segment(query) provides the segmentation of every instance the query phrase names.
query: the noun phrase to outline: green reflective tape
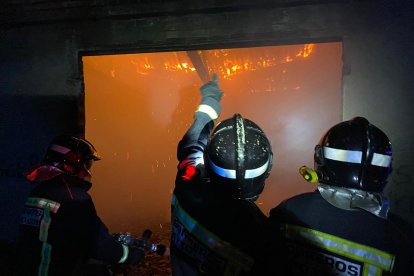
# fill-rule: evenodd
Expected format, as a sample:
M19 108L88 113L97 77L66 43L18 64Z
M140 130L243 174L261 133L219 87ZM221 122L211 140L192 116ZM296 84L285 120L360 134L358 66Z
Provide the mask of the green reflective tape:
M173 212L173 216L177 218L187 230L195 236L199 241L210 249L217 254L229 260L229 262L226 267L225 275L227 275L231 272L232 274L235 271L250 271L254 261L251 257L234 247L226 241L222 240L214 234L202 226L187 213L180 205L175 195L173 195L171 203L174 208Z
M45 208L44 211L43 219L41 221L39 229L39 240L43 242L46 242L47 240L49 227L51 222L50 211L48 208Z
M41 261L39 267L39 271L38 276L48 275L48 272L50 263L52 246L48 243L47 244L48 232L51 221L50 212L49 206L45 206L44 211L44 215L40 225L39 234L39 240L43 242L41 254Z
M38 276L47 276L48 274L49 267L51 258L51 254L52 246L46 242L44 242L42 247L41 256L41 262L39 267Z
M286 237L290 239L304 242L326 250L364 263L364 275L374 275L381 274L381 270L392 271L395 259L395 256L391 254L372 247L360 244L325 233L308 228L287 224L285 233Z
M58 210L60 206L60 203L47 199L43 198L29 197L26 201L26 205L31 207L46 208L46 207L52 211L53 213L57 213Z
M374 275L377 276L381 276L382 274L382 270L377 267L373 265L365 264L364 267L362 274L364 276L370 276Z
M60 207L60 203L44 198L31 197L26 200L26 206L40 208L44 210L42 219L40 223L39 230L39 234L38 238L42 243L42 248L40 254L41 254L41 258L38 271L38 276L44 276L48 275L49 268L51 259L52 246L47 242L48 238L48 233L51 222L51 212L56 213Z
M33 197L29 197L26 201L26 206L39 208L43 209L43 217L40 223L39 230L39 234L38 238L42 243L42 248L40 253L41 255L41 260L39 265L38 274L40 276L47 276L48 274L51 258L52 246L47 242L48 238L48 233L51 222L51 212L56 213L60 207L60 203L48 199Z

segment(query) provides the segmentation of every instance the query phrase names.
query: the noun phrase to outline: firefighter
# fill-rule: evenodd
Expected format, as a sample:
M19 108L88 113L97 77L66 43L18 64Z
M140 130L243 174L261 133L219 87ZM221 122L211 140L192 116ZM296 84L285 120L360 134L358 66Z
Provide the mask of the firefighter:
M87 263L93 259L95 263L112 264L124 263L129 264L137 264L143 258L144 254L142 250L137 248L130 248L117 242L97 215L93 201L87 191L91 188L91 169L93 162L100 159L93 145L86 140L75 136L61 135L54 138L49 145L43 162L33 170L26 174L26 178L35 185L26 201L21 217L19 239L19 253L18 258L20 275L82 275L86 273Z
M264 132L253 122L237 114L219 123L213 131L215 120L219 117L221 109L220 101L223 93L218 84L218 76L214 75L213 80L203 85L200 89L202 100L195 113L193 123L179 143L177 156L179 161L174 192L172 198L172 221L171 258L173 275L249 275L260 269L259 254L264 254L267 218L254 203L263 190L272 165L272 153L271 146Z
M284 249L288 271L286 275L411 275L407 270L407 237L387 218L388 210L388 200L382 195L392 168L392 151L391 144L386 134L363 117L357 117L351 120L342 122L330 128L315 147L314 156L314 169L303 166L299 171L306 181L319 184L314 192L301 194L286 200L271 210L269 218L274 226L275 233L280 230L284 240Z

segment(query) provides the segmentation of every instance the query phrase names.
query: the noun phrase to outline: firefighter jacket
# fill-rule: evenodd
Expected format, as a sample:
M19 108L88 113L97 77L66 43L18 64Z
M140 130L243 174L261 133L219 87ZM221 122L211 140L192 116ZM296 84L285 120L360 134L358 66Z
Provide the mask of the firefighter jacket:
M267 218L253 202L242 200L235 200L216 189L205 175L203 168L203 152L214 123L214 119L218 117L219 103L211 98L204 99L195 115L193 124L179 143L177 152L179 163L175 187L172 198L172 223L171 256L173 275L248 275L259 274L260 266L260 255L264 253L267 246L264 241L266 234Z
M408 273L407 254L407 240L405 235L390 221L374 215L364 210L343 210L332 205L321 196L318 190L314 192L302 194L284 201L270 212L270 219L273 224L275 233L279 230L284 240L283 252L285 251L287 275L413 275Z
M97 215L93 202L87 191L90 187L90 183L65 174L60 174L52 178L37 184L28 197L21 215L19 239L18 261L20 271L19 275L81 275L80 270L88 259L97 259L109 264L115 264L126 257L127 249L116 241L109 233L107 228Z

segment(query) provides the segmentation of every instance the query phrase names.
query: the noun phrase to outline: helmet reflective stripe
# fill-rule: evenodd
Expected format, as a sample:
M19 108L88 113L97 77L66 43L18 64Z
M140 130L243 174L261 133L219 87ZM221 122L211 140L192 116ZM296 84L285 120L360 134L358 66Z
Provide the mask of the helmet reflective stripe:
M214 120L218 118L218 113L211 106L203 104L199 105L196 111L197 112L202 112L207 114L210 118Z
M324 153L324 158L329 159L337 161L353 163L358 163L359 165L362 161L362 152L360 151L354 151L348 150L338 149L327 147L323 147ZM389 167L391 163L391 156L377 153L374 153L371 163L372 165L376 166L385 167Z
M354 151L338 149L331 148L327 147L324 147L324 157L328 159L344 162L355 163L361 163L362 159L362 152L360 151Z
M379 154L374 152L371 164L375 166L385 167L389 167L391 163L392 157L388 155Z
M246 179L245 163L245 148L246 144L245 140L245 132L244 121L242 117L237 114L234 116L235 120L236 142L236 153L237 157L236 177L238 180L242 179Z
M225 257L228 261L223 275L233 275L240 271L244 271L249 272L254 262L251 257L225 241L220 239L220 238L201 225L190 215L183 209L175 195L173 195L171 203L173 210L173 219L177 219L185 228L190 233L194 236L204 245L210 249L216 254Z
M66 154L71 151L71 150L65 147L55 144L51 144L49 147L49 149L62 154Z
M227 169L220 167L215 164L210 160L209 160L212 170L213 171L218 175L223 176L221 177L232 179L236 179L236 170L231 169ZM270 161L269 159L265 164L258 168L245 170L245 174L244 179L249 179L257 177L261 175L267 171Z
M378 270L391 271L394 264L395 256L389 253L372 247L357 243L315 230L303 227L287 224L285 234L287 238L294 240L303 242L342 256L365 263L364 264L364 271L363 275L380 275ZM370 274L371 271L375 271L377 273Z
M122 243L123 255L119 261L118 263L123 263L125 262L127 258L129 253L129 249L128 246L127 246L123 244Z

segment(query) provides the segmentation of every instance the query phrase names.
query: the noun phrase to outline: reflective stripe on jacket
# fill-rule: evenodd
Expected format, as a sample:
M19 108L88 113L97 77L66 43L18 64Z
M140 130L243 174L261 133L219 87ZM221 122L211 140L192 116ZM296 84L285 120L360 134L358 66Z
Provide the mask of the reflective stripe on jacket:
M23 212L23 216L26 220L24 224L36 226L36 221L38 221L39 233L39 241L42 242L42 248L40 253L41 255L38 273L39 276L48 275L49 267L51 259L51 255L52 247L48 242L48 234L50 225L52 219L50 215L51 212L56 213L59 211L60 203L48 199L33 197L29 197L26 201L26 208ZM37 208L43 211L33 213L34 212L27 211L32 208ZM39 214L43 213L43 216L40 221Z
M186 212L180 205L174 194L172 198L173 236L172 242L174 246L181 251L192 257L198 265L200 269L210 275L215 272L221 275L237 275L243 272L249 272L254 262L252 258L239 250L227 242L223 240L205 228Z
M304 227L294 225L286 224L284 228L284 234L287 240L297 242L296 247L299 244L305 244L310 246L310 250L315 256L319 256L324 272L328 272L337 275L381 275L385 272L391 272L393 268L395 257L394 255L378 249L351 241L325 233ZM289 251L295 253L288 257L292 258L306 266L306 258L300 258L298 253L300 249L296 248L292 243ZM314 263L314 258L309 261Z

